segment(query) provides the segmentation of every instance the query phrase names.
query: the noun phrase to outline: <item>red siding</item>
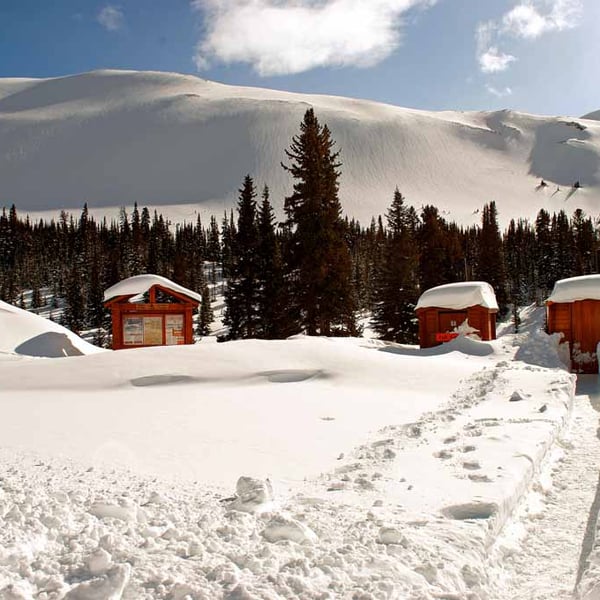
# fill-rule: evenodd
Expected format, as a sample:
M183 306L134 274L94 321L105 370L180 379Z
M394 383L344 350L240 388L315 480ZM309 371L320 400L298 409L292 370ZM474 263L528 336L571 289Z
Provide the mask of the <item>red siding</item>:
M569 343L571 355L571 366L574 371L585 373L598 373L598 361L596 355L596 348L600 340L600 301L594 300L583 300L570 303L552 303L547 306L547 328L549 333L563 333L563 340ZM586 362L576 361L577 351L593 355L592 361Z
M483 340L491 340L496 339L496 311L480 306L474 306L460 311L441 308L425 308L417 310L419 325L419 337L421 349L440 345L440 342L436 341L436 334L449 332L468 319L469 325L479 331L478 335Z

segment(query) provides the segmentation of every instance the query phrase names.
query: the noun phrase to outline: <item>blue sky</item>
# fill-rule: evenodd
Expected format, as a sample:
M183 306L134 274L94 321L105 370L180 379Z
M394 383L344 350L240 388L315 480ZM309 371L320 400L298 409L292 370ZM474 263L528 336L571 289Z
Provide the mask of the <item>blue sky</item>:
M580 115L600 108L600 79L597 68L600 57L600 0L123 0L112 2L89 0L0 0L0 76L47 77L64 75L102 68L148 69L190 73L226 83L365 98L424 109L484 109L513 108L541 114Z

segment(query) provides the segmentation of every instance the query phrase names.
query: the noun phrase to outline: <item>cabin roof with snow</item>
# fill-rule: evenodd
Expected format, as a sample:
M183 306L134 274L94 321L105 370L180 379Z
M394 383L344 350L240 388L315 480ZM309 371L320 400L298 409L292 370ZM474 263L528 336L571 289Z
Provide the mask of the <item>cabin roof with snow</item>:
M119 282L107 289L104 293L104 303L117 298L130 296L127 301L131 303L139 302L143 299L143 295L156 285L186 297L190 299L193 303L201 302L201 295L170 280L164 277L152 274L143 274L128 278Z
M554 288L550 297L546 300L546 304L559 303L568 303L585 300L600 300L600 275L594 274L563 279L556 282Z
M474 281L462 282L441 285L430 289L426 291L421 295L415 309L430 308L436 308L462 310L474 306L481 306L489 309L493 311L498 311L498 306L494 291L491 285L486 282Z

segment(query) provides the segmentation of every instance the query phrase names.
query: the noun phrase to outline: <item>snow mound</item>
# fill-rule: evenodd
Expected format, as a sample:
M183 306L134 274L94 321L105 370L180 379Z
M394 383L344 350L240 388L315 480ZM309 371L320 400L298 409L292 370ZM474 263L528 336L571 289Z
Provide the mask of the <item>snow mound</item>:
M556 282L550 296L547 300L547 303L559 303L579 301L588 299L592 299L596 300L600 299L600 275L594 274L563 279Z
M236 510L241 512L256 513L264 512L270 510L273 506L273 491L271 483L268 479L264 481L250 477L241 476L238 480L236 486L236 496L229 505L229 510Z
M425 357L433 357L440 356L452 353L458 353L470 356L474 356L483 357L495 354L497 351L492 343L484 342L467 335L462 334L450 341L434 347L426 348L421 348L413 346L397 344L389 344L378 349L382 352L408 356Z
M14 201L20 211L27 211L34 217L56 215L61 208L80 212L83 197L95 216L116 217L124 199L157 209L173 221L194 220L200 211L204 217L234 208L242 176L250 172L259 184L268 183L274 198L283 198L291 193L292 181L279 165L306 109L312 105L321 122L327 123L342 152L340 198L347 214L368 223L372 216L386 212L397 184L413 206L435 204L446 218L465 224L480 222L483 199L496 200L501 218L507 224L511 217L534 217L541 207L551 211L581 209L594 215L600 183L600 123L511 112L436 112L408 109L363 100L224 85L176 73L101 71L53 79L26 80L0 79L0 138L6 151L0 155L0 177L4 202ZM570 187L577 180L584 187L569 197ZM542 190L536 189L542 177L549 185Z
M104 302L119 296L134 296L128 300L133 303L139 300L152 286L157 285L171 289L199 302L201 301L201 295L170 280L168 278L152 274L142 274L128 278L117 283L106 290L104 294Z
M466 335L459 335L458 337L442 345L445 352L451 352L455 351L466 355L477 356L486 356L496 353L493 345L489 343L474 339ZM441 347L437 347L441 353Z
M498 306L493 288L489 283L476 281L478 282L460 282L442 285L430 289L424 292L420 297L415 309L434 307L461 310L473 306L480 305L486 308L494 310L498 310Z
M526 336L520 336L521 342L515 355L515 360L536 366L553 369L567 370L570 363L570 359L567 344L561 344L560 341L562 334L556 333L548 335L543 330L532 332Z
M317 541L317 535L308 527L302 523L294 519L281 515L277 515L271 519L262 533L263 537L268 541L274 543L280 541L291 541L300 544L311 544Z
M128 583L131 576L132 569L130 564L124 563L113 567L104 575L96 578L76 584L65 596L65 600L120 600L124 590Z
M86 342L69 330L54 322L34 314L0 301L0 353L7 353L31 356L53 358L90 354L103 351L103 350Z

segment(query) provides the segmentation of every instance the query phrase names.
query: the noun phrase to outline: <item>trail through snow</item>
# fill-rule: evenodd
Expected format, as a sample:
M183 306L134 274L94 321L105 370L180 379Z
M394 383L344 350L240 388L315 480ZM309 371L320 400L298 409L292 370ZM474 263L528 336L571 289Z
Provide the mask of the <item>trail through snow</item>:
M598 414L592 407L588 395L576 396L571 419L542 468L539 477L513 517L509 521L492 549L490 562L496 565L491 572L493 583L491 597L496 600L570 600L573 596L588 518L598 483L598 466L600 462L600 441L597 436Z

